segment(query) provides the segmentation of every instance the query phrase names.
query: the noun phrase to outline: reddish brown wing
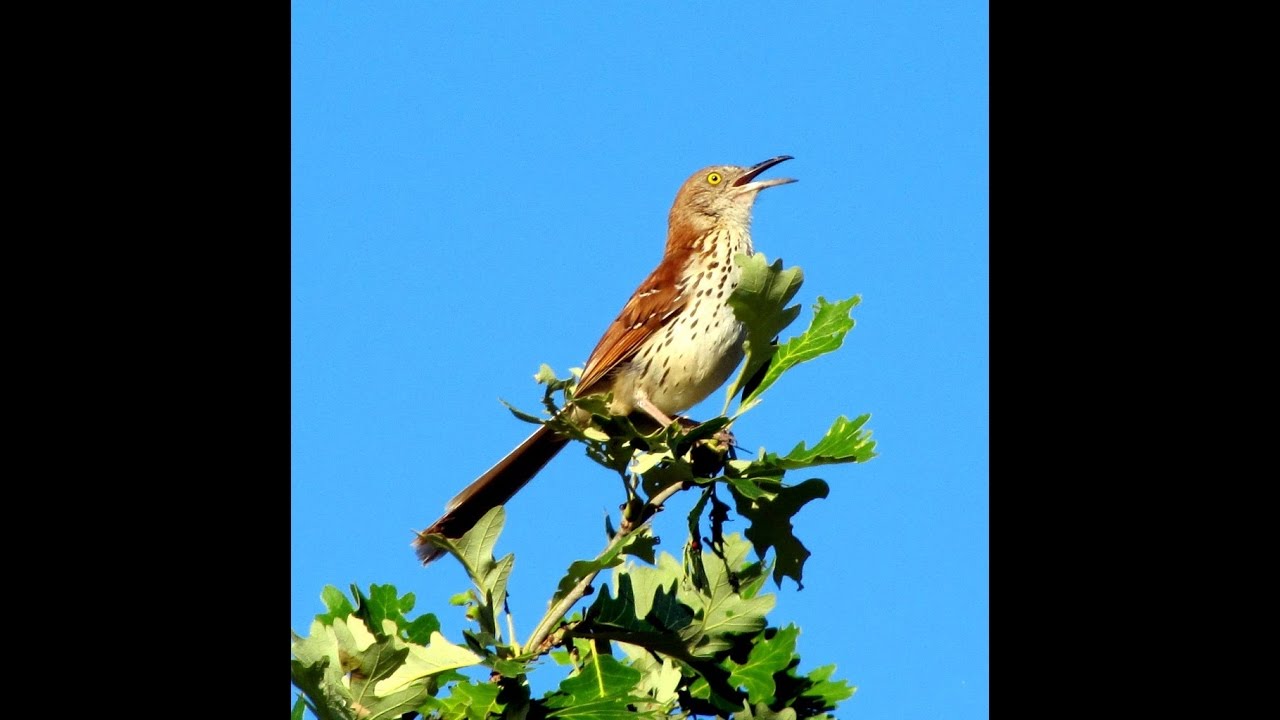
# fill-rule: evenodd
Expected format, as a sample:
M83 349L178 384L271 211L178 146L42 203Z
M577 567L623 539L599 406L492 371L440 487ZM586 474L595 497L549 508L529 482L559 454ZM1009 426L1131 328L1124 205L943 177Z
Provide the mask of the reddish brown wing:
M612 370L635 354L645 340L659 331L685 307L687 300L682 294L678 282L681 268L672 263L661 263L640 286L605 333L589 357L576 391L580 394L588 391Z

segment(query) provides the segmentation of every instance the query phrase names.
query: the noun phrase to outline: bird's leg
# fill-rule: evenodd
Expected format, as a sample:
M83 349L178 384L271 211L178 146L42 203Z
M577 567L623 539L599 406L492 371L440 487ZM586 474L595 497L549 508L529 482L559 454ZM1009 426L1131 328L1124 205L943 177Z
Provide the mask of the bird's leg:
M727 424L708 440L703 442L709 444L715 442L715 449L727 449L730 451L737 446L735 437ZM700 422L684 416L678 416L674 419L686 430L692 430L701 424Z
M725 458L733 458L737 440L727 425L711 437L696 444L693 459L696 473L703 477L712 477L722 470ZM669 417L658 408L645 395L641 394L635 400L635 407L641 410L665 427L675 422L680 424L685 430L690 430L698 426L699 422L684 416Z
M636 399L635 406L643 411L659 423L664 428L670 425L674 420L653 404L646 395L641 394Z
M684 429L690 430L698 426L699 422L683 416L678 416L674 419L668 416L651 402L647 396L642 393L638 393L633 405L644 412L659 423L661 427L666 427L675 422L679 422ZM727 426L715 434L712 439L722 447L730 449L736 447L736 439Z

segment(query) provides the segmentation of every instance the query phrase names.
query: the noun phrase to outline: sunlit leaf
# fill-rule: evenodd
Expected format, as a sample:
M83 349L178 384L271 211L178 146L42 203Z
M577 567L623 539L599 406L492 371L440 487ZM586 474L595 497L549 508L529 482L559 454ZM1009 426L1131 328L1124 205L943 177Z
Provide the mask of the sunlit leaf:
M742 275L738 286L727 300L739 321L743 323L747 334L744 343L745 359L741 369L728 388L722 415L726 415L730 404L746 380L753 377L758 370L771 360L775 349L772 342L784 328L790 324L800 312L800 305L786 306L803 283L803 272L798 266L784 270L780 259L769 265L761 252L748 257L739 254L732 260L742 267Z

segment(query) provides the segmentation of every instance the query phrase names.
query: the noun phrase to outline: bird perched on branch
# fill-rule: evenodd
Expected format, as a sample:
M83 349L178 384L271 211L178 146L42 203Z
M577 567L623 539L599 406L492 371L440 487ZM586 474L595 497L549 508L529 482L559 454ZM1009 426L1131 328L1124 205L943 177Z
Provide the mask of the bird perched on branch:
M588 358L574 393L579 397L597 393L612 392L610 411L614 416L642 412L666 426L675 415L697 404L722 385L742 359L744 330L727 301L742 273L733 256L754 253L750 227L752 207L760 190L793 182L790 178L756 180L761 173L792 157L783 155L747 167L713 166L695 172L680 186L671 209L665 252L659 264L634 292ZM431 533L458 539L492 508L506 503L570 441L543 425L511 452L452 499L443 514L413 542L424 565L443 553L423 538ZM586 413L576 414L574 422L588 422Z

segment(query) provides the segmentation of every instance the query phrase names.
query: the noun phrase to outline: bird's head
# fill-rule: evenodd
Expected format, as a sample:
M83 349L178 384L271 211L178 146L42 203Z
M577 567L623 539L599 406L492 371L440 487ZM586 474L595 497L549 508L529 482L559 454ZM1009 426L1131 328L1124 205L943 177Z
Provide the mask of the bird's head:
M796 182L792 178L755 179L764 171L793 157L782 155L756 164L750 167L728 166L710 166L697 171L684 182L677 194L669 215L671 231L681 230L680 234L700 235L721 224L749 225L751 208L759 192L766 188Z

